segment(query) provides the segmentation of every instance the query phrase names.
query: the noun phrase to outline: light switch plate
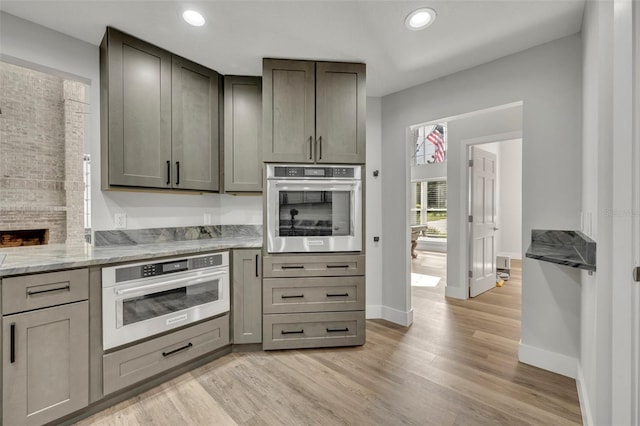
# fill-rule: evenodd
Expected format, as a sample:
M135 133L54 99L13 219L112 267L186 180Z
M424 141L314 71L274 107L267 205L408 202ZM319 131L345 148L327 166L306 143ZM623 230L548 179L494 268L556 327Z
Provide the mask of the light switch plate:
M126 213L116 213L114 216L114 225L115 229L125 229L126 227Z

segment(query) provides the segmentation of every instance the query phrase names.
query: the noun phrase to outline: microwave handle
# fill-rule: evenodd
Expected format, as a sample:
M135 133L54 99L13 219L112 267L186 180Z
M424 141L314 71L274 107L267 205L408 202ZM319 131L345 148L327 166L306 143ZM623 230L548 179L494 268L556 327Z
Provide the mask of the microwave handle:
M120 296L123 295L140 291L152 290L157 289L168 287L175 287L175 285L185 282L185 286L196 284L210 278L218 276L223 276L227 274L227 271L221 271L219 272L202 275L196 278L186 278L175 280L164 281L164 282L138 286L115 290L116 295Z

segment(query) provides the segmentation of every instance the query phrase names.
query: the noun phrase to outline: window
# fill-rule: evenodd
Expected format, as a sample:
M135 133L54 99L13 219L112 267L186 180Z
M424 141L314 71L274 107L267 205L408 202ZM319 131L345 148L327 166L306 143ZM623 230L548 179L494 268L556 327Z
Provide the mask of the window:
M444 163L446 159L447 143L447 132L446 123L440 123L433 125L421 126L414 128L415 152L415 165L421 165L439 163Z
M423 181L413 182L412 195L412 205L415 207L411 209L411 225L425 225L426 229L421 234L431 238L446 239L447 235L447 184L446 180L434 180L432 181Z

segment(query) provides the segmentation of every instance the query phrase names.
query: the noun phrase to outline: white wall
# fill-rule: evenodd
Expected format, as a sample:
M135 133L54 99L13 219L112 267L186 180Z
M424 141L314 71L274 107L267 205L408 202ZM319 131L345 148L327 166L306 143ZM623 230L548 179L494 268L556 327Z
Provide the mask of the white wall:
M499 231L497 231L499 248L498 255L508 256L514 259L521 259L523 254L522 248L522 143L519 139L499 143L499 156L500 160L498 164L499 186L499 192L498 223Z
M382 101L382 167L393 172L386 174L382 184L385 264L383 268L383 304L407 317L411 317L410 290L408 286L409 240L407 205L409 172L407 146L403 137L408 126L417 123L445 118L519 101L523 101L523 251L527 249L532 228L578 229L580 224L582 163L581 158L581 44L579 36L570 36L385 97ZM580 287L580 274L573 269L525 258L523 262L522 338L520 356L523 361L574 376L579 351ZM464 159L459 146L454 143L449 145L448 169L450 222L464 224L460 196L462 163ZM450 225L448 244L448 284L462 288L466 280L456 266L464 251L464 227Z
M383 260L382 253L383 241L377 242L372 241L374 236L382 236L382 223L381 210L382 206L381 191L381 183L384 178L385 171L381 169L381 98L367 97L367 124L366 131L367 135L366 166L365 171L366 175L365 186L366 190L365 249L367 257L366 262L366 312L367 318L380 318L382 314L382 274ZM378 177L372 176L375 170L381 171Z

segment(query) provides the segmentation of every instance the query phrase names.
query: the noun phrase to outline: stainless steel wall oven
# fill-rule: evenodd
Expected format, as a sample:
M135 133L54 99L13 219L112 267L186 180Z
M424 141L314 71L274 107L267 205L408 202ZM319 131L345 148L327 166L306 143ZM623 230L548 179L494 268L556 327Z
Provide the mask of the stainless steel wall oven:
M185 257L157 262L139 263L103 268L102 272L103 338L103 346L105 350L144 338L194 322L228 312L230 304L229 283L229 261L228 252Z
M266 215L267 249L268 253L323 252L360 252L362 247L362 199L361 166L341 165L316 165L268 164L266 170L267 210Z

